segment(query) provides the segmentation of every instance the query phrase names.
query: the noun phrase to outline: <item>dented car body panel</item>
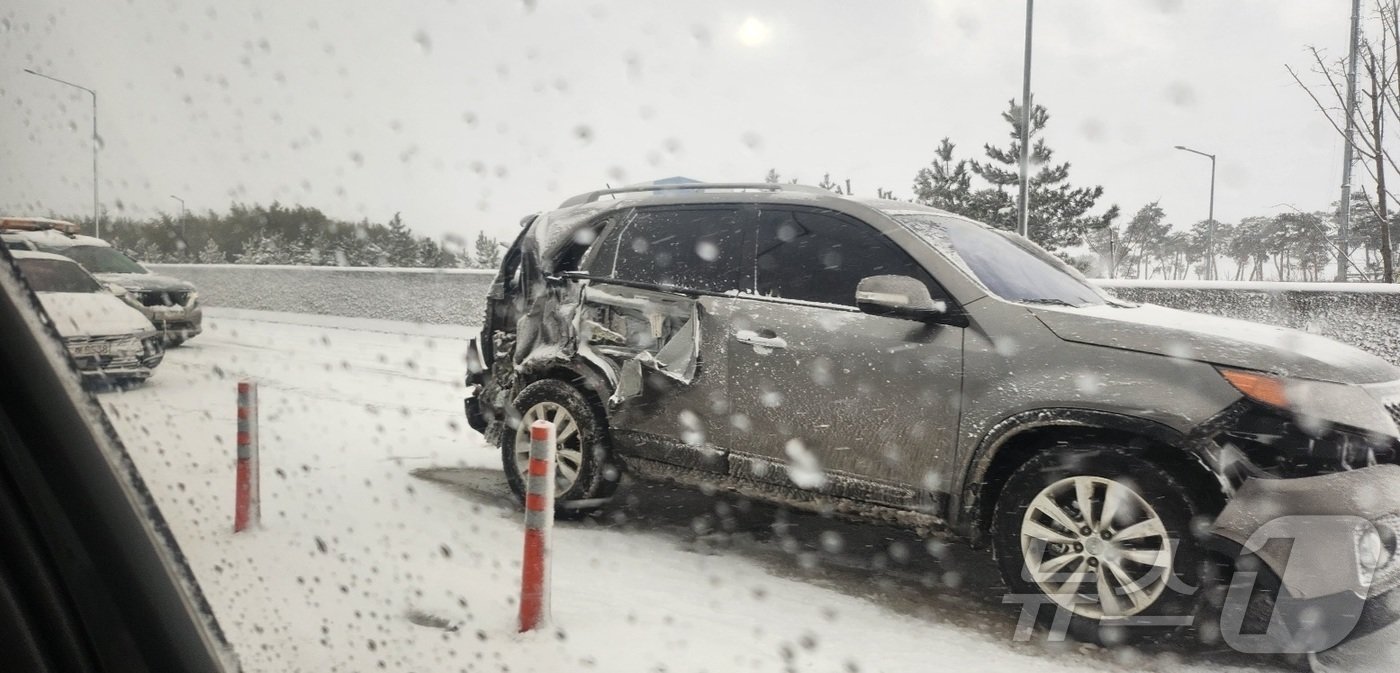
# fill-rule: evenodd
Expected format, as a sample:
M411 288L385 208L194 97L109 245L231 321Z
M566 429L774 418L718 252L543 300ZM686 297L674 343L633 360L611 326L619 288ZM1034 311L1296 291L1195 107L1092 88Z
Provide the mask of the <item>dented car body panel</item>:
M1113 437L1130 447L1176 457L1223 504L1245 492L1233 511L1257 511L1254 480L1298 480L1299 504L1323 499L1337 481L1306 481L1309 476L1359 468L1368 487L1400 490L1400 470L1365 470L1396 459L1399 439L1400 370L1364 352L1300 332L1213 319L1118 301L1064 270L1049 280L996 268L999 250L1011 250L1036 265L1064 265L1033 246L943 211L901 202L859 200L805 190L752 186L708 191L618 193L613 200L572 199L572 205L527 219L491 290L478 363L469 374L468 417L494 441L510 420L509 403L524 385L540 378L565 376L588 390L606 418L612 450L625 469L641 476L723 487L797 507L905 523L979 539L1009 460L1025 460L1029 436L1038 451L1056 451L1083 437ZM1349 425L1357 415L1311 418L1311 410L1255 401L1221 373L1229 370L1340 387L1373 403L1360 426ZM908 277L923 283L944 315L930 319L867 311L855 299L854 280L879 275ZM1247 540L1250 517L1223 516L1216 536ZM1372 521L1396 513L1369 508L1355 513ZM804 236L840 243L803 249ZM783 282L793 268L805 269L800 282Z

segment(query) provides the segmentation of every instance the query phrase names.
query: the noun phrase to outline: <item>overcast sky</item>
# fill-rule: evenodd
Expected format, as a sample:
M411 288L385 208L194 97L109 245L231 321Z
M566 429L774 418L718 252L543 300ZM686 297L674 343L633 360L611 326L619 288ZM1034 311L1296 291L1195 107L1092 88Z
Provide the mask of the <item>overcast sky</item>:
M952 137L966 157L980 156L983 142L1005 143L1008 129L998 115L1020 91L1024 4L1018 0L943 2L607 2L517 1L391 2L359 0L244 2L9 0L0 21L0 213L80 213L91 211L88 95L22 72L28 67L99 90L102 204L115 215L178 211L177 194L193 209L224 209L233 201L298 203L318 207L335 217L384 221L398 210L415 230L432 235L510 234L522 214L552 207L571 193L678 174L706 180L760 180L769 168L814 184L827 172L868 196L883 187L908 198L914 173L929 162L941 137ZM1279 202L1317 210L1337 199L1342 143L1283 68L1307 65L1306 44L1343 54L1349 3L1344 0L1172 1L1044 0L1037 5L1033 89L1052 116L1045 136L1077 183L1101 184L1127 214L1156 199L1178 225L1206 218L1209 160L1171 149L1180 143L1218 154L1217 220L1277 212Z

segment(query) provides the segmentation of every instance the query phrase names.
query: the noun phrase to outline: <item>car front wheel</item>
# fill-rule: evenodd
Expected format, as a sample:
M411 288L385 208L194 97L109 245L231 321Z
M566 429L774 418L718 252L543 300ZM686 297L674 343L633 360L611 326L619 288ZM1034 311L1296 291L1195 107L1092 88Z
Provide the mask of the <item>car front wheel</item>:
M1029 597L1032 604L1049 603L1050 608L1036 608L1044 624L1066 623L1071 634L1078 639L1109 644L1188 627L1195 616L1204 558L1191 521L1202 512L1189 491L1171 472L1125 449L1107 447L1058 447L1029 460L1009 478L995 506L993 535L998 564L1011 591ZM1067 611L1068 621L1054 617Z

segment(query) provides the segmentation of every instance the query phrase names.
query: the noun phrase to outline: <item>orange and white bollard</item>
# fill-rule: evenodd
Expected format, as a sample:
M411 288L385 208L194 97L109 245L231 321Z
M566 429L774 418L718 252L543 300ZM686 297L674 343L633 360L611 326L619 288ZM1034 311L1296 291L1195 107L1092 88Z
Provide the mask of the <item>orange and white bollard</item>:
M260 507L257 392L256 382L244 380L237 383L237 452L234 530L239 533L260 522Z
M549 544L554 515L556 429L553 423L541 420L533 423L530 428L531 442L530 455L526 477L525 516L525 532L519 617L519 631L524 632L534 630L547 620L549 612Z

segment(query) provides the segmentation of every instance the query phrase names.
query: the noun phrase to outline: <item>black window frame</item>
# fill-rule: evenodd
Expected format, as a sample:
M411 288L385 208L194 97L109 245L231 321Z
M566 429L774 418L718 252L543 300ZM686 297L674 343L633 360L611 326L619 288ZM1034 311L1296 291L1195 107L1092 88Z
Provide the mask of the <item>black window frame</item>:
M927 286L933 299L945 301L951 312L960 311L960 305L930 270L905 248L894 241L881 229L857 217L835 209L791 204L759 204L759 211L781 211L806 213L826 216L867 232L891 253L904 256L912 267L922 272L922 277L916 278ZM766 301L820 307L851 312L862 312L854 303L854 295L851 304L836 304L799 299L761 295L758 291L758 212L754 212L754 218L748 228L748 239L744 245L748 256L744 268L748 276L746 290L741 291L741 297ZM897 224L890 229L897 229Z
M598 237L581 259L579 271L567 272L564 276L643 289L664 291L693 296L723 296L744 295L752 292L753 280L751 267L756 208L754 203L717 202L712 203L663 204L635 206L603 216L615 218L603 228ZM656 211L689 211L693 210L730 210L735 213L739 232L738 249L734 251L739 267L736 276L736 287L731 290L722 291L616 278L617 259L620 254L620 238L622 230L633 221L638 213ZM606 269L593 269L598 255L607 254L611 249L612 257Z

